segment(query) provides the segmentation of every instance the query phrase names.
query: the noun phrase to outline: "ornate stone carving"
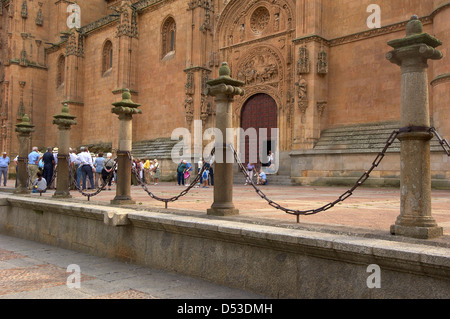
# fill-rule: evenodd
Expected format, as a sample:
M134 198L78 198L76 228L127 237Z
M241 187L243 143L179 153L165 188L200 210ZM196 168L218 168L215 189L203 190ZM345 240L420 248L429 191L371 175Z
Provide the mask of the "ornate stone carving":
M310 62L308 48L307 50L306 46L302 46L299 50L299 59L297 65L297 70L298 74L306 74L310 73Z
M36 19L35 21L36 25L41 26L43 26L43 16L42 7L43 3L41 2L39 2L38 5L39 5L39 9L37 13Z
M280 60L277 54L269 47L255 48L254 53L247 56L238 66L237 78L247 84L245 85L257 85L270 82L279 82L282 78L282 73Z
M267 8L262 6L256 9L251 16L250 21L250 27L252 31L256 34L260 34L265 30L269 23L270 19L270 14Z
M292 26L295 25L295 19L291 5L284 0L277 0L265 1L263 6L257 4L264 2L260 0L251 0L247 1L233 1L224 7L215 27L218 30L220 30L219 35L222 46L230 46L238 43L239 29L241 25L248 21L247 31L256 35L261 35L264 31L268 31L272 29L276 32L283 28L287 31L291 31ZM278 13L278 19L273 17L270 12L274 12ZM286 25L282 24L281 21L287 21Z
M193 103L193 99L192 97L188 95L185 99L185 117L188 125L189 127L193 119L194 111Z
M29 63L26 50L24 49L23 49L20 54L19 65L24 66L28 66Z
M28 11L27 2L28 1L24 0L22 4L21 14L22 18L27 19L28 17Z
M117 28L116 37L127 36L131 38L138 38L137 21L137 15L136 11L132 6L130 0L125 0L119 8L115 10L120 14L120 22Z
M322 45L322 48L318 55L317 69L317 73L323 75L328 73L328 67L327 54Z
M79 33L74 27L70 32L67 46L66 47L66 56L74 55L80 57L84 56L83 38L82 33Z
M327 105L327 101L317 101L317 109L319 117L320 118L321 118L325 109Z
M17 113L17 119L20 120L25 115L24 96L24 88L26 84L26 82L24 81L19 81L20 89L20 98L19 107Z
M192 71L188 71L186 75L187 77L186 83L185 86L185 91L186 95L193 95L195 92L194 74Z
M14 15L14 0L10 0L9 6L8 9L8 15L9 17L13 17Z
M297 88L298 104L299 108L303 116L305 114L308 107L307 88L307 83L305 79L301 76L300 75L299 80L296 84Z

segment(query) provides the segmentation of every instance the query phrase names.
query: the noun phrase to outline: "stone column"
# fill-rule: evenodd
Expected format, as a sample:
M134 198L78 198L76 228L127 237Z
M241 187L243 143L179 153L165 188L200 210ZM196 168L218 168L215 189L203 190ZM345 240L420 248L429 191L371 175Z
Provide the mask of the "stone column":
M115 198L110 203L119 205L124 204L135 204L130 195L131 187L131 162L128 155L132 150L132 114L141 114L143 111L137 108L141 105L134 103L131 99L130 89L125 89L122 95L122 100L119 102L113 103L112 113L117 114L119 118L119 142L117 156L117 173L116 194Z
M214 185L214 201L210 209L206 210L208 215L224 216L237 214L240 212L234 207L233 200L233 155L231 149L223 143L216 143L215 147L216 161L214 168L214 174L217 181ZM215 97L216 109L216 127L222 134L223 142L230 143L234 141L226 141L226 135L227 128L232 128L232 103L234 95L244 95L244 90L238 87L245 85L243 82L235 80L230 77L230 69L225 61L220 68L218 78L207 82L208 86L208 95Z
M387 43L395 49L387 54L387 59L401 67L402 74L401 89L401 124L403 128L398 137L401 142L401 210L395 224L391 226L391 234L426 239L443 236L443 228L439 227L431 215L431 179L430 156L430 142L432 135L428 130L430 124L429 103L428 98L427 59L437 60L442 58L442 54L435 48L443 43L423 31L423 25L414 15L406 26L406 38L394 40Z
M58 198L71 198L70 191L70 170L68 158L69 154L70 134L70 130L72 125L76 125L78 123L75 120L76 116L70 115L69 110L67 103L65 103L60 114L54 116L53 124L58 125L59 133L59 137L58 152L57 159L58 157L57 173L56 190L53 197Z
M17 180L17 185L16 189L14 193L19 194L26 194L31 193L27 186L28 177L27 166L28 159L27 159L29 151L28 147L32 131L34 133L34 125L30 124L29 116L25 114L22 119L21 123L14 125L16 126L15 131L18 133L19 145Z

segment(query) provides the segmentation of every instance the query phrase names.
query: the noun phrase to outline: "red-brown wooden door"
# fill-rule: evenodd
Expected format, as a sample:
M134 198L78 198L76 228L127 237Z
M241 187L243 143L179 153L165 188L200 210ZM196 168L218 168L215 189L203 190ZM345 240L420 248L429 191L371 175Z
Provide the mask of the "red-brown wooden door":
M268 150L274 151L277 136L272 136L272 129L277 129L277 106L275 100L267 94L261 94L263 93L254 95L247 100L244 105L241 112L241 126L244 131L248 131L251 127L256 130L256 138L252 135L241 136L241 154L245 149L245 159L241 158L247 163L256 157L256 164L266 163L266 159ZM260 134L260 129L267 129L267 134ZM257 155L252 155L250 158L250 150L257 151Z

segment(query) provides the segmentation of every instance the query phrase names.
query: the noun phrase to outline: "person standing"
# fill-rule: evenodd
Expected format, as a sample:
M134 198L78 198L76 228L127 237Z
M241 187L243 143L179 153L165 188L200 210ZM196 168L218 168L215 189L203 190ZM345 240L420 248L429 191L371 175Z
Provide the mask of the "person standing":
M151 162L148 158L145 160L144 167L144 172L145 184L149 184L150 182L150 168Z
M2 157L0 157L0 184L1 182L1 178L3 175L3 185L6 186L7 184L8 173L8 169L10 162L10 160L6 152L3 152Z
M154 158L153 167L154 175L153 177L154 181L154 185L157 185L159 181L160 174L160 170L159 163L156 158L155 160Z
M111 186L113 177L113 170L115 162L112 158L112 153L107 153L107 157L103 163L102 178L104 187L106 187L107 182L108 184L108 190L111 190Z
M182 161L178 164L177 171L177 181L179 186L182 185L184 186L184 174L186 167L185 161L184 160L180 160Z
M80 154L78 155L81 165L82 185L82 189L85 190L86 188L86 177L90 178L89 179L90 185L89 189L93 189L94 187L94 181L93 174L95 170L93 163L91 154L89 152L87 147L84 147Z
M198 169L197 173L198 175L201 171L203 167L203 161L201 157L200 156L198 163ZM203 180L202 181L202 176L200 176L200 178L199 183L202 184Z
M44 153L42 158L44 165L43 173L43 177L47 182L48 187L50 190L52 180L54 167L55 163L54 156L52 152L52 147L48 147L46 152Z
M54 166L54 171L56 172L55 179L54 179L50 182L52 183L49 188L52 189L56 189L57 170L58 160L58 148L56 147L53 148Z
M40 154L38 153L38 149L37 147L33 147L31 152L30 152L28 156L28 160L29 184L28 184L30 189L32 186L32 182L34 182L37 176L39 159L40 159Z
M103 164L105 160L105 159L103 156L103 152L99 152L97 157L94 162L95 172L94 184L96 189L97 188L99 187L99 181L101 181L102 177Z
M191 174L192 169L193 171L192 164L190 162L186 162L186 167L184 176L185 182L185 184L189 185Z

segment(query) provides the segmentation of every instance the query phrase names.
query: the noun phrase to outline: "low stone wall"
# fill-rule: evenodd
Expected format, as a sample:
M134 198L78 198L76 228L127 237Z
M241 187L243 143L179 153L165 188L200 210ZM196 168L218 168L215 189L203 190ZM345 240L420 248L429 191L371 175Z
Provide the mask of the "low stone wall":
M367 152L354 152L335 150L319 151L307 150L305 151L293 151L290 153L291 159L291 178L294 183L298 185L319 186L353 186L363 174L363 173L369 169L379 153ZM365 186L382 187L394 187L396 188L400 186L400 154L396 152L387 154L378 167L374 169L364 184ZM450 160L448 156L442 152L431 152L431 169L432 187L435 189L450 189Z
M231 218L224 219L207 216L192 216L188 214L144 211L101 205L73 200L68 201L45 199L40 197L0 194L0 233L53 245L72 250L176 272L232 287L244 289L273 298L448 298L450 289L450 250L447 245L431 246L422 241L402 242L381 238L371 238L334 233L250 223ZM372 275L370 264L380 267L379 278L380 288L368 288Z

